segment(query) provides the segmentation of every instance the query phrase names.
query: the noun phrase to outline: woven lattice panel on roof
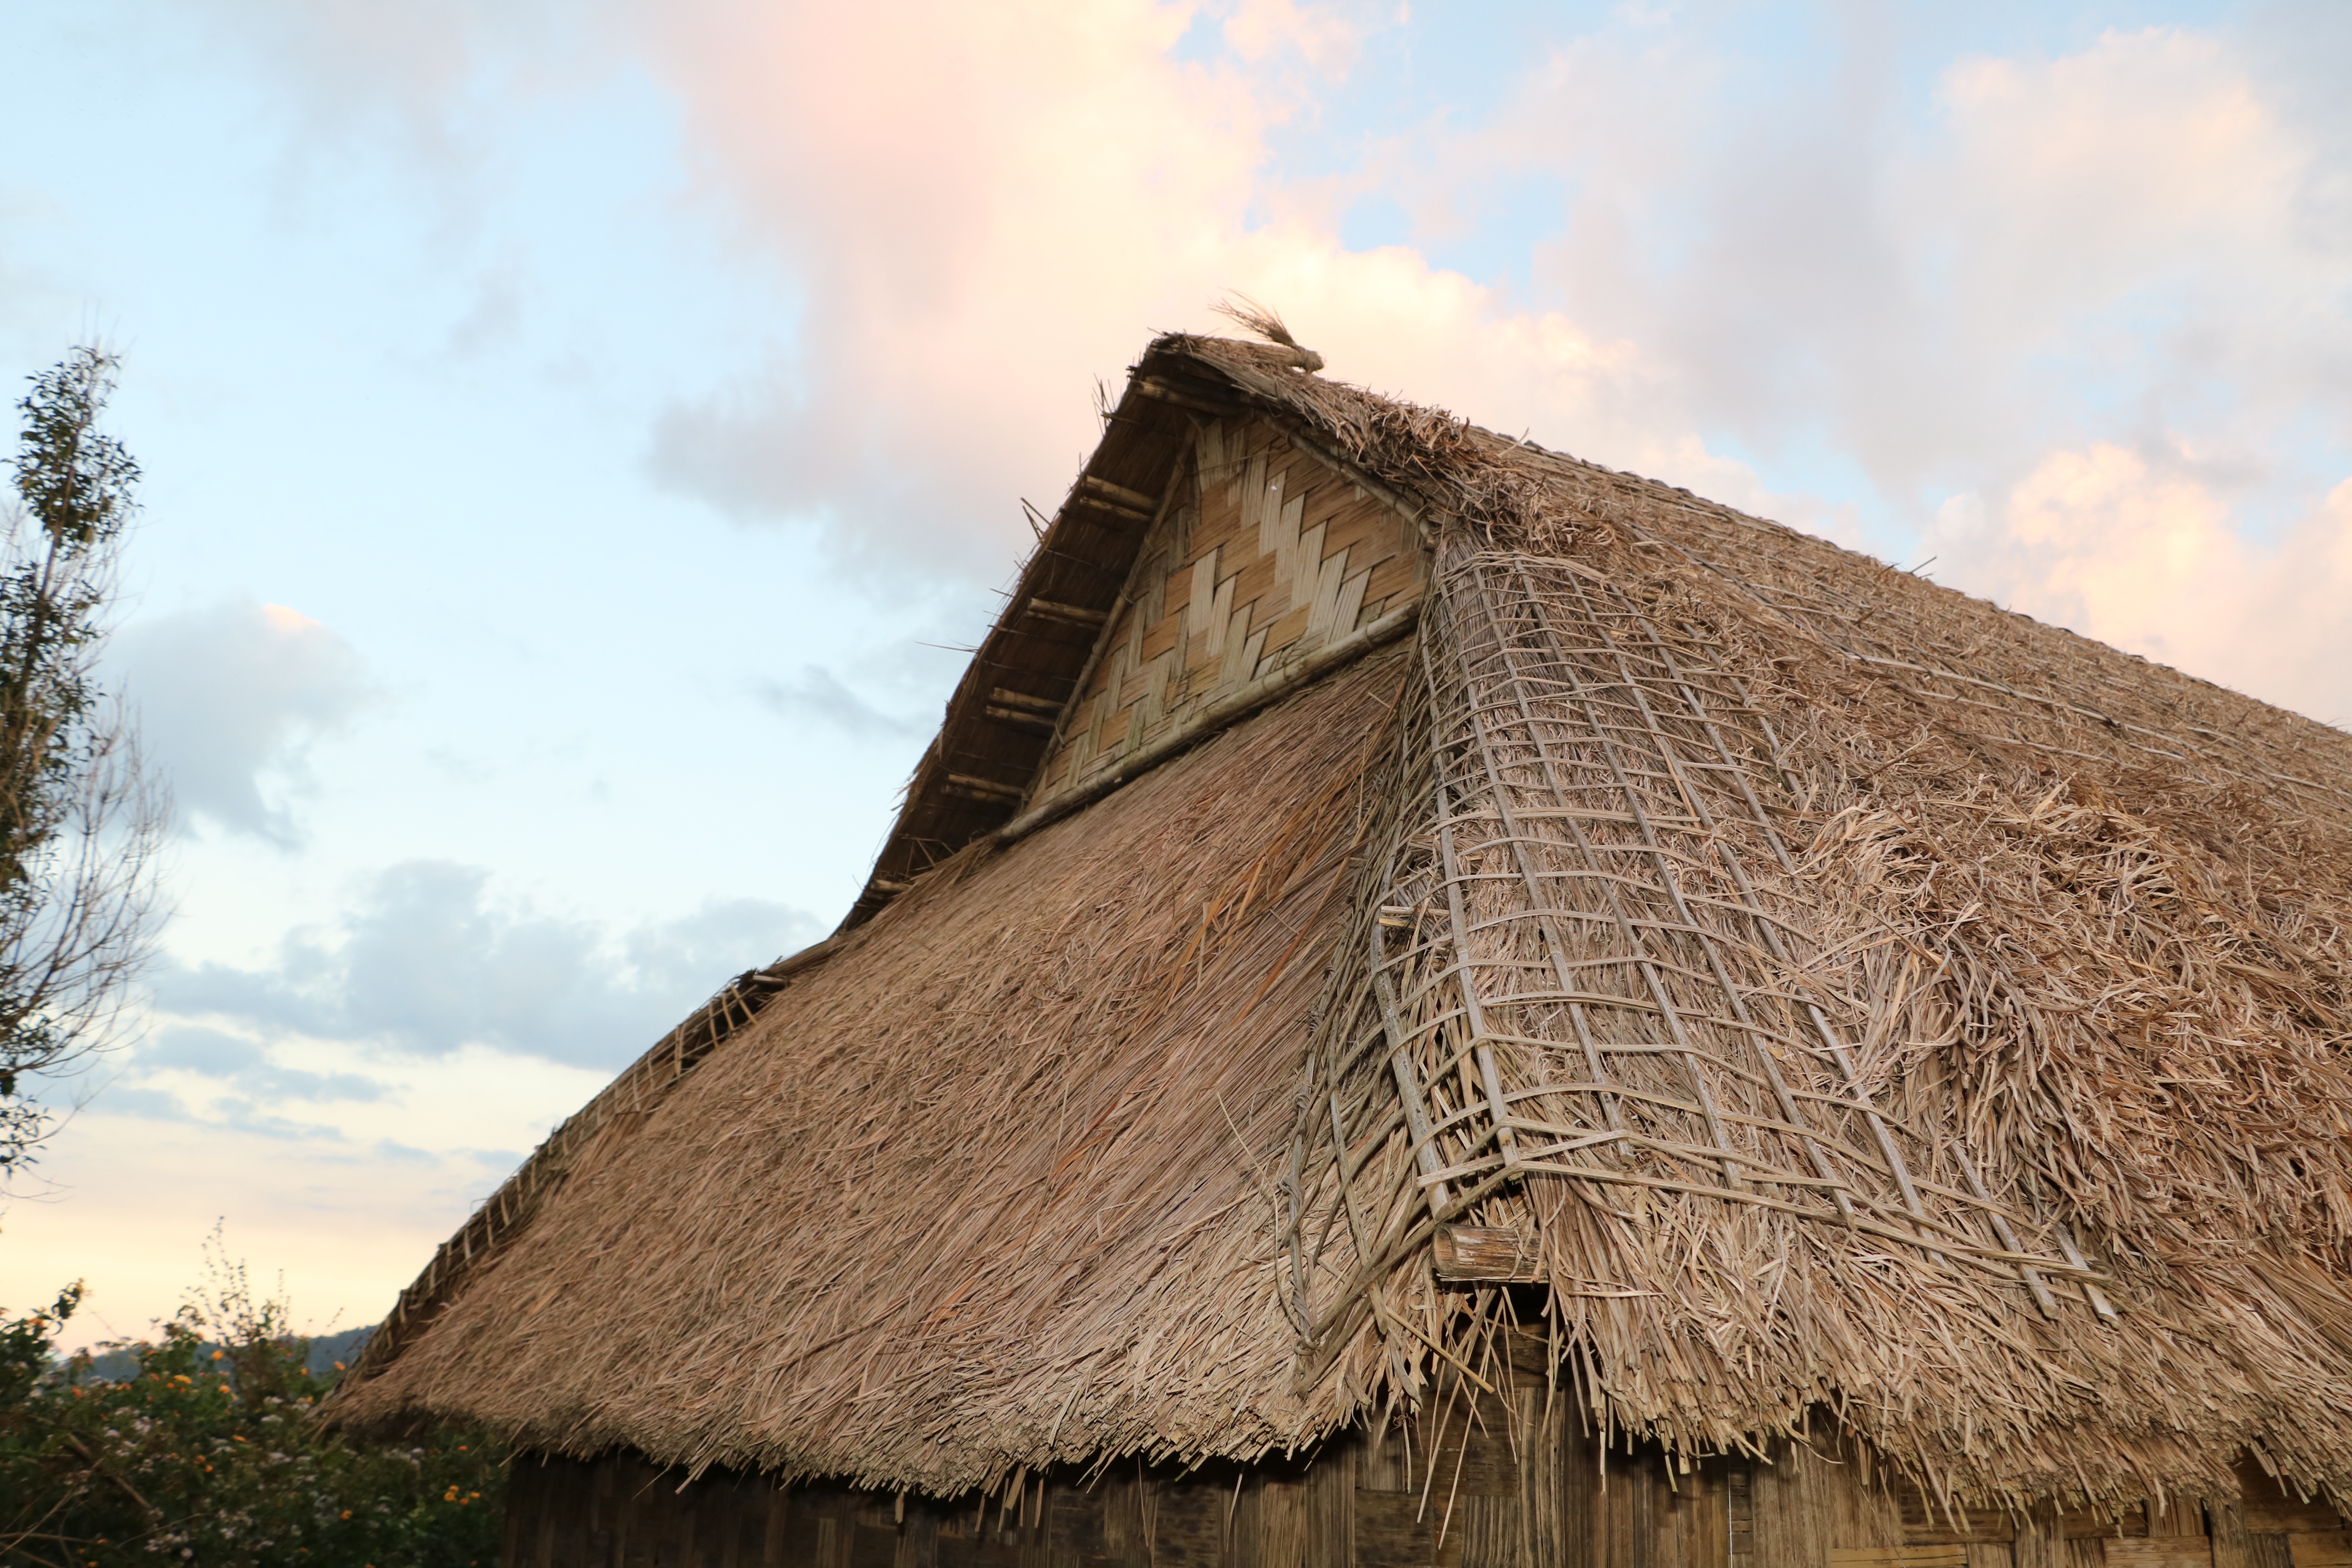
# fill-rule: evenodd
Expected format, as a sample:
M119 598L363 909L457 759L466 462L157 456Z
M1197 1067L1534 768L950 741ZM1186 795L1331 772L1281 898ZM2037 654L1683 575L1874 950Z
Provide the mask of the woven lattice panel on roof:
M1889 1311L1920 1290L1974 1315L2110 1310L2073 1236L2017 1205L1996 1203L1957 1140L1883 1103L1857 1064L1853 1043L1895 1016L1841 989L1842 963L1825 963L1814 889L1802 884L1773 816L1793 795L1771 727L1705 637L1685 624L1669 632L1622 591L1575 562L1487 552L1449 544L1421 640L1426 709L1403 761L1377 888L1336 994L1359 999L1325 1022L1315 1068L1313 1137L1343 1179L1319 1228L1302 1195L1293 1248L1295 1305L1318 1366L1339 1351L1366 1313L1394 1319L1391 1272L1454 1221L1519 1237L1523 1277L1618 1300L1694 1272L1727 1283L1723 1314L1770 1321L1770 1282L1794 1244L1851 1299L1875 1299Z

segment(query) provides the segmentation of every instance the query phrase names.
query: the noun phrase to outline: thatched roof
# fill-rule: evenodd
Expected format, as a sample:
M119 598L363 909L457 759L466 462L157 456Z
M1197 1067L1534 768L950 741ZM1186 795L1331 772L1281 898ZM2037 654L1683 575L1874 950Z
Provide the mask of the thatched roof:
M1154 342L955 701L853 920L816 955L738 983L552 1140L413 1287L330 1413L354 1426L463 1416L537 1444L951 1490L1050 1462L1255 1455L1305 1443L1422 1385L1435 1357L1478 1368L1513 1315L1554 1338L1572 1384L1605 1425L1697 1450L1748 1446L1818 1407L1936 1487L1981 1495L2224 1488L2242 1450L2299 1481L2352 1493L2351 737L1750 517L1306 373L1294 352L1179 336ZM1420 520L1434 554L1424 599L1321 666L1234 688L1212 723L1045 800L1027 789L1066 726L988 724L1007 672L1076 704L1155 498L1181 479L1196 424L1255 418Z

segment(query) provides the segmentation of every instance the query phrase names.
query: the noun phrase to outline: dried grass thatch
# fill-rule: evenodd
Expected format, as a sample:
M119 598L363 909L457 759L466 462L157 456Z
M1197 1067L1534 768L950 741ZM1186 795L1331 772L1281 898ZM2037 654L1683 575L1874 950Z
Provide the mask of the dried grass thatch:
M338 1403L347 1422L461 1414L540 1447L584 1454L624 1444L667 1461L833 1474L948 1491L998 1479L1010 1466L1115 1450L1181 1458L1297 1445L1330 1424L1328 1404L1287 1393L1293 1342L1275 1259L1272 1153L1287 1139L1304 1024L1339 924L1361 781L1377 757L1404 673L1395 653L1369 660L1003 853L954 860L853 934L648 1112L614 1119L603 1144L573 1157L565 1187L395 1360Z
M756 1466L948 1490L1053 1460L1253 1455L1305 1441L1423 1385L1434 1357L1476 1367L1514 1310L1543 1326L1600 1421L1693 1451L1750 1447L1819 1406L1938 1491L1980 1498L2224 1490L2242 1450L2298 1482L2352 1497L2352 738L1765 522L1307 374L1300 351L1171 337L1152 345L1113 419L1149 434L1177 410L1255 410L1364 479L1421 504L1439 555L1421 632L1007 849L983 837L881 907L642 1119L572 1156L565 1187L373 1358L336 1414L355 1424L460 1414L573 1452L623 1443L670 1462ZM1447 1286L1433 1250L1501 1245L1538 1293Z

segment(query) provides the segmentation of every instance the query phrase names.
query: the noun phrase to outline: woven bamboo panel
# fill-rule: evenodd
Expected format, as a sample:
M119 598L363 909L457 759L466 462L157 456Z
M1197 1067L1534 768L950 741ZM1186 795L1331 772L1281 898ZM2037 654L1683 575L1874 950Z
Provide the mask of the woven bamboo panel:
M2213 1559L2210 1539L2201 1534L2190 1536L2108 1539L2103 1542L2104 1562L2111 1568L2211 1568Z
M1391 503L1329 468L1264 419L1234 419L1206 422L1149 534L1075 700L1065 712L1030 795L1031 805L1045 805L1192 721L1218 700L1330 645L1419 595L1427 576L1413 522Z

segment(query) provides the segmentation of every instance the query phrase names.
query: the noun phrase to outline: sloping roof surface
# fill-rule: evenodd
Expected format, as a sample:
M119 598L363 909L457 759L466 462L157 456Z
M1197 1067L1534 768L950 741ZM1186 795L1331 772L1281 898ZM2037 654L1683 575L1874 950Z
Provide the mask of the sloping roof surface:
M1171 337L1150 346L1105 438L1134 489L1173 473L1188 416L1255 411L1362 479L1419 504L1441 542L1422 632L1007 848L1020 800L957 797L945 761L1004 664L1034 657L1018 597L957 698L852 930L691 1070L650 1111L607 1114L530 1222L471 1243L337 1404L341 1420L459 1414L575 1450L624 1442L667 1460L763 1464L950 1489L1026 1464L1126 1452L1250 1455L1324 1431L1384 1392L1412 1391L1431 1353L1473 1358L1518 1298L1432 1278L1437 1250L1503 1238L1548 1296L1579 1389L1606 1421L1696 1447L1738 1445L1822 1404L1937 1484L1979 1493L2220 1486L2242 1447L2305 1481L2344 1487L2352 1441L2351 738L1760 521L1309 374L1268 348Z
M344 1419L457 1414L576 1453L624 1443L667 1459L841 1472L954 1490L1027 1453L1104 1445L1184 1454L1295 1443L1320 1427L1328 1411L1286 1393L1292 1336L1276 1289L1265 1159L1287 1139L1306 1022L1339 921L1361 778L1377 752L1405 671L1393 653L1366 661L999 856L960 864L920 883L801 978L647 1112L622 1113L571 1166L564 1186L391 1364L342 1402Z

